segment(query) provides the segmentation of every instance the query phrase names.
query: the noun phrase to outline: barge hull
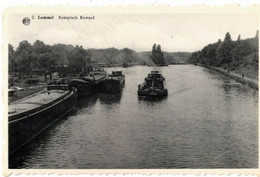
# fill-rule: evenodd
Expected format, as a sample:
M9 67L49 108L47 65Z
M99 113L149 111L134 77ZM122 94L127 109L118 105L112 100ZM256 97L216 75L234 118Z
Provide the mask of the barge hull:
M8 132L8 145L9 155L11 155L19 149L26 144L36 136L40 134L43 131L73 109L75 108L77 99L77 94L76 90L74 90L66 97L45 108L34 113L30 114L27 115L14 120L9 121Z
M94 83L89 83L82 81L78 81L72 80L72 81L71 85L77 89L78 95L79 98L88 96L94 93L95 91L95 87Z
M108 79L108 80L103 81L101 85L101 92L106 93L112 93L112 94L116 93L120 93L122 90L125 84L125 79L119 80Z

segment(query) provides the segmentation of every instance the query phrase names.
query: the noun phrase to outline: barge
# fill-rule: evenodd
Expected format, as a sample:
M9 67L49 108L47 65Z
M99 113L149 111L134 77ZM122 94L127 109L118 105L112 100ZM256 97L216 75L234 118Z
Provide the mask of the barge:
M71 79L71 85L77 89L78 91L78 95L79 97L83 97L88 96L98 91L99 91L100 87L100 83L107 78L107 72L102 69L96 69L92 71L87 75L86 76L73 79Z
M92 79L87 78L83 77L81 78L76 78L71 80L71 86L76 88L78 92L78 97L83 97L88 96L94 93L95 89L95 85Z
M8 145L9 155L12 155L16 151L26 144L31 140L57 121L66 114L70 112L76 106L77 98L77 90L69 85L48 85L46 90L37 93L29 96L17 101L10 103L8 107Z
M106 93L110 93L112 94L116 93L120 93L125 84L125 75L122 74L122 71L112 71L112 75L111 73L107 78L108 79L106 79L101 82L101 92Z
M107 72L102 68L98 68L100 69L95 69L89 73L89 76L88 74L87 78L92 79L96 87L98 87L100 83L101 82L107 78Z
M165 79L159 72L160 71L151 71L151 73L145 78L145 82L141 85L138 85L138 96L142 96L157 97L166 97L168 94L168 90L164 87L164 83Z

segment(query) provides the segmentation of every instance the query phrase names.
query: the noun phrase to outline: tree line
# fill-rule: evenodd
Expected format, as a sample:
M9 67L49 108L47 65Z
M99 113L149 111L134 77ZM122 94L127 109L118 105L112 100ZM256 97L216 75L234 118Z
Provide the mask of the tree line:
M37 39L32 45L26 40L20 42L15 51L14 47L10 44L8 45L9 69L9 74L14 72L19 73L19 76L27 76L31 74L35 70L39 70L51 72L55 67L60 66L68 65L70 71L79 72L83 69L87 67L88 63L90 63L90 59L91 57L89 53L84 49L82 47L62 44L47 45L43 42Z
M142 52L137 52L134 50L127 48L119 49L115 48L99 49L92 49L94 48L85 49L81 46L76 46L64 44L59 44L49 45L44 43L43 41L37 40L31 44L26 40L19 43L16 49L10 44L8 45L9 61L9 73L19 73L19 77L23 77L30 76L35 70L43 72L52 72L56 69L65 66L67 73L79 73L87 69L90 65L92 63L116 64L122 66L127 66L135 64L142 65L157 65L172 64L182 62L186 62L186 58L189 58L190 53L180 52L163 52L160 45L153 44L152 51Z
M189 58L188 62L193 63L200 63L202 64L214 66L221 67L225 66L233 68L238 66L246 62L251 64L258 65L258 43L259 41L258 36L258 32L257 30L256 36L253 38L241 40L241 36L239 35L236 41L233 41L229 32L228 31L225 35L224 42L219 39L216 43L210 44L206 46L202 49L198 51L196 51L192 53L190 58Z

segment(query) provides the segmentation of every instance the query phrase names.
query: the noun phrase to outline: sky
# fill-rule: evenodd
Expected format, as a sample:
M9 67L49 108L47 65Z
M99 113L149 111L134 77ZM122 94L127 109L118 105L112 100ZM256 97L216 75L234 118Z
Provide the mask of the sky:
M235 41L240 33L242 39L254 37L258 28L258 15L249 13L245 14L88 14L84 14L12 14L8 16L8 41L16 48L21 40L28 40L32 45L35 40L40 40L49 45L60 43L76 45L80 45L86 48L108 48L113 47L121 49L126 47L138 51L151 51L153 43L160 44L163 51L172 52L182 51L191 52L199 50L209 43L214 43L219 39L223 40L226 32L230 32L232 39ZM95 16L95 19L82 19L72 20L58 19L58 16L75 16L80 17L80 15L85 16ZM31 18L34 15L35 19L31 19L31 23L26 27L22 22L22 18L27 17ZM54 15L54 20L49 20L37 19L38 15L43 16L50 16Z

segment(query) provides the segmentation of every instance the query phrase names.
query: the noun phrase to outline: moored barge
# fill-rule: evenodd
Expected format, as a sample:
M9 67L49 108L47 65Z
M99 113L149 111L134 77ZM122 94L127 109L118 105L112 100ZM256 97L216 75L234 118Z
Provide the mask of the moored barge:
M101 92L106 93L112 93L112 94L116 93L120 93L125 84L125 75L122 74L122 71L112 71L112 74L109 75L107 79L103 80L101 83Z
M87 75L86 76L77 78L71 79L71 85L77 89L78 90L78 94L79 98L82 97L88 96L98 91L99 91L100 87L100 83L107 78L107 72L103 69L95 69L92 71Z
M168 90L164 87L164 83L165 79L159 72L160 71L151 71L151 73L145 78L145 82L141 85L138 85L138 96L142 96L159 97L164 97L168 95Z
M97 87L99 86L100 82L101 82L107 78L107 73L103 68L99 68L97 69L93 69L93 71L91 71L87 77L87 78L92 79L96 86Z
M54 123L66 114L70 112L76 106L77 96L77 90L74 88L67 85L48 85L47 90L42 91L38 93L34 94L17 101L13 102L9 104L8 117L8 142L9 155L13 154L13 153L19 149Z
M82 78L76 78L71 80L71 86L76 88L78 93L78 97L83 97L88 96L94 93L95 89L95 85L93 80L85 77L80 77Z

